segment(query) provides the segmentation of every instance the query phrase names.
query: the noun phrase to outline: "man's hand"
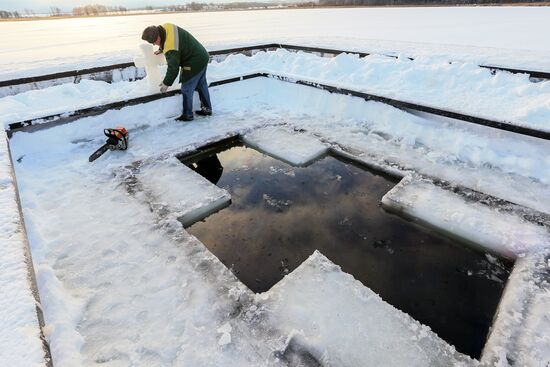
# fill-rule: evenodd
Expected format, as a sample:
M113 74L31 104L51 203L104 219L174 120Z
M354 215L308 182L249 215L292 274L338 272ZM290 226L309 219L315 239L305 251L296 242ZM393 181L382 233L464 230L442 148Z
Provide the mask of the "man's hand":
M166 93L166 91L167 91L169 87L165 85L162 83L160 84L159 85L160 89L160 93Z
M159 49L153 52L155 53L153 54L158 55L162 53L162 51L163 50Z

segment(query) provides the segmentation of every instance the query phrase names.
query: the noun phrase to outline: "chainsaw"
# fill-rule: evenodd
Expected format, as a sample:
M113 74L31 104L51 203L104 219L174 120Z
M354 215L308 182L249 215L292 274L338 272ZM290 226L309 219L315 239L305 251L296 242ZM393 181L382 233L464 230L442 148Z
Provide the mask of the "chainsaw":
M93 153L89 158L89 162L92 162L98 158L108 150L127 150L128 146L129 133L123 126L119 126L115 128L108 128L104 129L104 133L107 138L106 143Z

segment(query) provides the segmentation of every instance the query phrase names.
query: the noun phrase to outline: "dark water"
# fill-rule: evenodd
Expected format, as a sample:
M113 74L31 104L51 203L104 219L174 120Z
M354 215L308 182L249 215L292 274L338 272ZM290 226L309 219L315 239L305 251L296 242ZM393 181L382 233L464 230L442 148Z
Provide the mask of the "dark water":
M208 164L195 168L231 193L232 205L187 228L189 232L196 236L227 266L231 268L240 280L255 292L265 292L299 265L317 249L348 273L379 294L384 300L428 326L462 352L474 357L479 356L511 266L493 258L490 262L484 254L476 252L382 210L379 204L382 196L396 184L387 178L368 172L329 156L305 168L296 168L245 147L234 147L209 158Z

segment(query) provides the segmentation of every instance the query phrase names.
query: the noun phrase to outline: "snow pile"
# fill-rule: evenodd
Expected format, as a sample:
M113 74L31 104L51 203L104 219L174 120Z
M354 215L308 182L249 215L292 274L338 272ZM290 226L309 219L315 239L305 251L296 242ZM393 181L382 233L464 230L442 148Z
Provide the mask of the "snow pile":
M303 134L298 134L291 132L279 127L272 127L254 131L243 136L243 140L249 145L290 164L296 166L305 166L327 152L327 146L323 144L318 140ZM284 145L279 144L282 141L286 141Z
M257 295L257 298L268 313L270 321L292 337L299 347L305 350L324 366L358 366L363 365L404 367L447 366L476 366L476 362L457 352L428 328L385 302L375 293L348 274L342 272L338 266L316 251L312 256L266 293Z
M18 208L15 184L13 177L6 135L2 130L0 134L0 205L2 209L0 213L0 246L1 250L0 273L0 331L0 359L5 366L22 366L37 367L46 365L45 354L40 336L40 329L37 315L36 302L31 289L31 282L26 255L26 240Z
M144 185L143 189L151 194L150 199L159 205L163 205L186 226L206 217L210 214L228 205L231 199L227 191L219 188L181 163L177 158L171 158L161 162L157 161L148 165L141 166L137 178Z
M426 223L443 232L467 241L488 251L513 259L526 253L536 251L541 248L550 247L550 233L546 228L528 222L520 218L516 214L502 213L495 209L479 203L468 202L462 197L452 192L439 188L432 183L410 177L406 177L382 198L382 204L388 209L410 218Z

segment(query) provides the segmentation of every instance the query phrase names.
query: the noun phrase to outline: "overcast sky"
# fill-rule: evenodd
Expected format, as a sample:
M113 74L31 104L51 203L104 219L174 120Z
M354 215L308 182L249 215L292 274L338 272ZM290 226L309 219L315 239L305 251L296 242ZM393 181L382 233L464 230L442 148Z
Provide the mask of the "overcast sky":
M51 6L59 7L64 11L71 11L74 7L91 4L99 4L109 6L123 6L129 8L143 7L147 5L156 6L175 4L185 4L194 1L192 0L16 0L0 0L0 10L15 11L15 10L23 12L25 8L31 9L37 12L49 12ZM230 2L229 0L225 1L218 0L193 0L198 2L218 3L221 2Z

